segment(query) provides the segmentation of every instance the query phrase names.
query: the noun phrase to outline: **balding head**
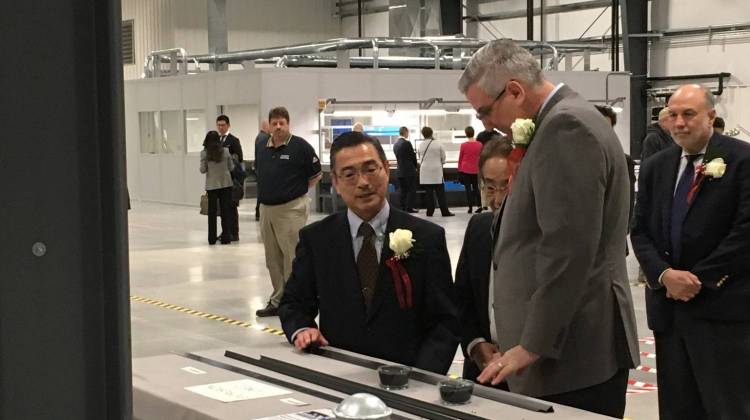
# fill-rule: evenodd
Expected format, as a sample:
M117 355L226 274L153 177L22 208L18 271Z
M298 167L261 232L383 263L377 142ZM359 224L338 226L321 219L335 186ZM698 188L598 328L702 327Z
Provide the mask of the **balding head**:
M706 146L713 132L712 124L716 114L714 107L715 103L714 96L708 89L696 84L682 85L671 95L668 105L670 117L672 121L672 135L675 141L679 145L687 152L691 154L698 153Z
M264 119L261 122L261 131L270 134L271 129L268 120Z

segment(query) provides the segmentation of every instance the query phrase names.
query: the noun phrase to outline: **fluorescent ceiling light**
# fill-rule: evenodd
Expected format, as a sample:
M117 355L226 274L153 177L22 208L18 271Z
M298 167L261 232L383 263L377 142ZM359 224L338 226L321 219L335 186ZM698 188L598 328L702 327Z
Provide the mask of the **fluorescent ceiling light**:
M186 120L189 121L199 121L199 118L195 117L187 117Z
M405 5L401 5L389 6L389 10L391 10L395 9L404 8L408 6L404 4Z

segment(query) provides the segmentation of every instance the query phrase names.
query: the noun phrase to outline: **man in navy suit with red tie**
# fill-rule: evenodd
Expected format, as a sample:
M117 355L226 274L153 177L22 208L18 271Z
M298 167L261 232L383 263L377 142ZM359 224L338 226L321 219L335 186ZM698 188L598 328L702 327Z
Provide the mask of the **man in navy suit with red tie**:
M660 419L750 419L750 259L750 144L712 132L712 123L716 115L712 93L699 85L684 85L671 96L668 106L673 125L671 133L677 145L661 151L645 161L641 169L634 224L631 235L634 250L647 278L646 300L649 327L655 332Z

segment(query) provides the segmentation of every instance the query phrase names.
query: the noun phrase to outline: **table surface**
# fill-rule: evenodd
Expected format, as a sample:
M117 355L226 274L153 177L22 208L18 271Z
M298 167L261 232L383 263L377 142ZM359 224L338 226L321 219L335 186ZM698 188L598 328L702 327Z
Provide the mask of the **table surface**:
M250 419L324 408L335 408L335 403L300 392L293 391L288 395L225 403L185 390L186 387L248 378L244 375L216 367L175 354L133 359L134 415L136 419L154 419L177 418L189 420L196 419ZM285 341L265 334L256 346L209 350L194 353L202 357L323 392L344 399L345 394L242 362L224 356L226 349L257 359L262 355L366 385L378 386L377 373L371 369L320 356L297 352ZM451 406L452 409L491 419L557 420L562 419L602 419L607 417L552 403L555 413L539 413L474 396L467 405ZM435 404L441 404L436 386L411 379L408 389L391 392ZM303 407L298 407L281 402L286 398L293 398L310 404ZM207 373L198 375L182 370L189 365ZM413 415L397 412L407 418L418 418Z

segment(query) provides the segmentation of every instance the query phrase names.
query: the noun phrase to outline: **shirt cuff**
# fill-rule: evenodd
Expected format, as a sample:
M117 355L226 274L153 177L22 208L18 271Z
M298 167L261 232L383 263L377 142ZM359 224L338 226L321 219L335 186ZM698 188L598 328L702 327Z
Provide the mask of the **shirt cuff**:
M662 272L658 278L658 284L662 287L664 287L663 281L663 277L667 271L671 269L672 268L667 268Z
M305 330L309 329L309 327L305 327L297 330L291 335L291 344L294 344L296 337L299 333Z
M476 345L481 343L483 342L487 342L487 340L481 337L478 337L471 341L467 347L467 354L471 359L471 353L473 349Z

